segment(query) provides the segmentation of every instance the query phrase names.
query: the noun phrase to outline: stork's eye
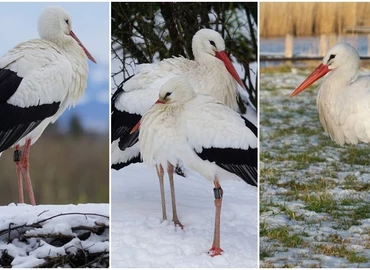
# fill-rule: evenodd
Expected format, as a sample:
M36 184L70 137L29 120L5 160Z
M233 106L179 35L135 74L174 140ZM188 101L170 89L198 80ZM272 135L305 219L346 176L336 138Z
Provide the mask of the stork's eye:
M209 41L212 46L216 47L215 42L211 40Z
M69 24L69 20L67 18L65 21L68 26Z
M332 59L334 59L336 55L335 54L331 54L328 60L328 62Z
M171 95L171 92L167 92L165 96L165 98Z

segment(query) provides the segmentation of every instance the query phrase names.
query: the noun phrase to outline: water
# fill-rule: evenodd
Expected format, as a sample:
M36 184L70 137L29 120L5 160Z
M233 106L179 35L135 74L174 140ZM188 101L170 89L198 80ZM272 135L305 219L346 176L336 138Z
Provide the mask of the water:
M319 35L314 37L295 37L293 43L293 56L319 56L320 46L320 39ZM281 37L277 38L260 38L260 55L273 55L284 56L285 48L285 37ZM364 56L368 55L368 35L343 35L334 37L336 39L336 43L345 42L350 44L356 48L360 55L360 56ZM278 65L282 62L272 62L264 61L260 63L262 67L265 66Z

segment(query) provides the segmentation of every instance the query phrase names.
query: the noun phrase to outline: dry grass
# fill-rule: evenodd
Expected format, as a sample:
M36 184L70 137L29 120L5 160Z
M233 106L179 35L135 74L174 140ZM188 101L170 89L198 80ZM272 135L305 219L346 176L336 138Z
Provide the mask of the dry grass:
M54 204L96 202L109 202L109 141L108 136L93 136L85 135L78 138L73 138L69 136L43 134L41 138L31 147L30 158L30 172L37 204ZM7 149L0 158L0 180L2 188L0 190L0 204L7 204L11 202L18 202L17 181L13 159L13 149ZM27 203L28 198L25 191L25 197Z
M306 36L337 33L342 35L344 27L348 26L363 25L369 25L370 21L368 15L370 11L370 3L365 3L343 2L339 3L329 2L330 3L322 2L319 3L315 2L277 3L270 2L260 4L260 35L264 37L283 36L289 33L298 36Z

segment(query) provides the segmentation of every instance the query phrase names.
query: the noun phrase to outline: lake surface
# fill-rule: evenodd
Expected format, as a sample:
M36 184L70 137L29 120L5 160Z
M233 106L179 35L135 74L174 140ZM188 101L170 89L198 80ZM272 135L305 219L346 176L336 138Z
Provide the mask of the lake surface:
M314 37L295 37L293 41L293 56L320 56L320 36ZM356 48L361 56L368 56L368 35L342 35L344 36L327 37L327 42L330 43L334 38L333 44L343 42L349 43ZM271 55L284 56L285 48L285 37L280 37L276 38L260 38L260 55ZM270 62L264 61L260 63L262 67L265 66L277 65L282 62ZM327 46L330 48L330 45Z

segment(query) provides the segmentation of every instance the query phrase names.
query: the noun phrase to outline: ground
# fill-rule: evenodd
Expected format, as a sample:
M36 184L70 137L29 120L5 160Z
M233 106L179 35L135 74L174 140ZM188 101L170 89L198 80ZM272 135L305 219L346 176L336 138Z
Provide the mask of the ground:
M225 252L220 256L210 257L208 251L211 247L213 235L214 217L215 213L213 191L213 183L186 169L187 178L175 176L176 199L179 218L184 226L183 230L179 227L175 227L171 221L172 215L169 186L166 174L165 178L166 203L168 220L162 221L159 184L155 168L150 168L143 164L134 164L117 172L112 170L112 267L126 268L131 267L250 267L256 268L258 255L257 232L257 189L244 183L226 179L222 180L221 183L224 193L221 217L221 247Z
M341 147L332 142L326 134L320 124L316 107L316 84L308 90L293 98L289 98L289 94L300 84L309 73L309 70L285 69L277 72L266 70L261 74L260 101L260 228L260 267L329 267L333 268L348 267L370 267L370 158L370 146L365 144ZM361 73L370 73L362 69Z

